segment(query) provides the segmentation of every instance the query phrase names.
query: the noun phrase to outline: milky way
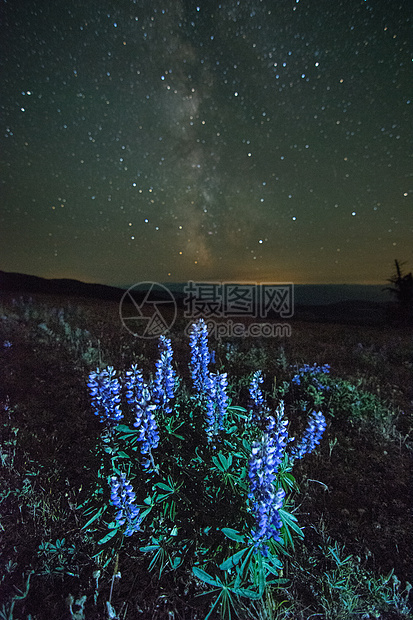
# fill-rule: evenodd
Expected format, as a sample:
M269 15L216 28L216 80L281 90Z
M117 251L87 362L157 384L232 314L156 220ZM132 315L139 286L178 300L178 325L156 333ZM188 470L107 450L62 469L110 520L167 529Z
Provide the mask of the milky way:
M392 274L394 258L412 263L412 188L409 162L411 118L409 52L411 29L409 3L384 0L329 0L212 2L75 0L71 2L34 0L30 3L2 2L1 189L1 269L48 277L66 277L121 286L145 280L163 282L192 280L315 283L381 283Z

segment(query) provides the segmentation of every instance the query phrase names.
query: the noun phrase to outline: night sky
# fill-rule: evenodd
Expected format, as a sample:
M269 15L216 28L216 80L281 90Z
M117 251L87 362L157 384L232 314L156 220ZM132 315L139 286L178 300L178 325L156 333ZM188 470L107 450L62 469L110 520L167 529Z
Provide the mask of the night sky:
M131 285L146 279L159 282L198 281L325 283L382 283L393 274L395 257L412 269L411 108L411 72L410 68L411 14L408 0L229 0L225 2L169 0L42 0L1 0L1 146L0 269L53 278L69 278L114 285Z

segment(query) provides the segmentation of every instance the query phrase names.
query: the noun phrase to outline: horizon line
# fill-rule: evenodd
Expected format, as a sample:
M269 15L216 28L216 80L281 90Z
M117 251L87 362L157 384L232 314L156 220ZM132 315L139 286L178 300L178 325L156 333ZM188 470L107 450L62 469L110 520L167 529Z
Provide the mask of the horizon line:
M278 284L289 284L295 286L387 286L387 281L374 282L299 282L275 280L232 279L207 278L197 280L190 278L183 280L170 281L164 280L142 279L132 284L118 284L106 283L90 280L84 280L74 277L69 277L41 276L33 274L14 271L8 271L0 270L11 275L19 275L40 278L46 280L69 280L91 285L105 286L123 289L127 289L144 282L149 282L166 286L171 285L184 285L189 282L212 284L238 284L245 285Z

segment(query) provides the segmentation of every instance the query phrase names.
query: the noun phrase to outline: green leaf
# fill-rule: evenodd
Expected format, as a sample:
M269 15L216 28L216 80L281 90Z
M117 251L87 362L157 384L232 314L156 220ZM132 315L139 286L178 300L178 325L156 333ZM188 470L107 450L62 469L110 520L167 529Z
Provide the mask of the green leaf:
M262 593L253 591L245 588L234 588L234 593L239 596L243 596L249 598L249 599L258 600L262 597Z
M295 532L300 539L304 539L304 535L300 527L298 526L296 517L284 509L280 508L279 511L279 515L282 522L285 533L290 544L293 550L294 548L294 541L291 534L291 530Z
M263 565L263 556L259 553L258 560L258 567L259 587L259 591L261 595L262 595L265 589L265 575Z
M119 424L116 428L116 433L119 434L130 435L137 434L137 429L130 429L127 425Z
M295 531L302 539L304 535L301 529L298 525L297 518L292 514L280 507L279 514L283 525L287 525L294 531Z
M283 566L282 562L277 558L269 554L268 559L264 559L263 563L265 568L271 573L277 576L278 576L279 572L282 568Z
M176 570L182 563L183 559L181 556L176 556L170 563L172 570Z
M140 549L138 550L144 553L155 551L159 549L161 547L157 544L155 545L150 545L138 548Z
M83 530L87 528L105 512L106 508L106 505L105 507L98 509L98 510L92 517L81 529Z
M218 456L221 463L224 471L226 471L229 467L230 463L229 462L229 458L227 461L227 459L220 451L218 455ZM231 460L232 462L232 457Z
M216 456L212 456L212 460L214 464L215 464L217 468L221 470L221 465L217 457Z
M245 408L238 406L235 405L233 406L228 407L228 411L230 412L246 414L247 412L247 410Z
M160 503L171 496L171 493L164 493L166 494L161 494L156 496L156 502L159 503Z
M227 537L234 541L244 543L245 541L245 537L235 530L231 528L222 528L221 530L224 534Z
M146 509L142 512L140 514L141 521L143 521L148 514L152 511L152 506Z
M197 567L192 567L192 571L196 577L208 584L213 586L220 587L222 584L207 573L202 569Z
M219 567L220 569L225 571L233 567L238 564L244 554L246 553L247 549L241 549L243 550L237 552L225 560Z
M157 483L153 486L156 487L157 487L163 490L168 492L169 493L174 493L174 489L163 483Z
M238 588L242 581L245 580L248 571L252 560L254 559L254 553L255 549L253 544L248 550L248 552L243 561L241 567L237 567L237 574L234 586Z
M116 528L111 531L103 538L96 543L99 545L100 545L104 544L110 540L118 533L118 529Z

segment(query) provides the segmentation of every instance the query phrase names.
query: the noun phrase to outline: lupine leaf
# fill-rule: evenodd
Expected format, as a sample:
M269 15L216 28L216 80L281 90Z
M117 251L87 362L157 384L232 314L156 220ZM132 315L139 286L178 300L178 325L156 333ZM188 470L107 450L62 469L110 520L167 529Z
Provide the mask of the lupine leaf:
M111 531L104 537L97 542L98 545L100 545L104 544L110 540L118 533L118 529L116 528Z
M246 414L247 412L248 411L244 408L239 406L234 405L234 406L231 405L228 409L229 412L233 412L239 414Z
M98 509L98 510L85 525L81 527L82 530L87 528L104 513L106 509L106 505L105 507Z
M255 546L251 546L247 554L242 563L241 567L237 568L237 576L235 582L235 587L239 587L240 584L242 579L245 579L248 570L252 559L253 559L254 547Z
M130 458L129 455L122 451L120 451L116 453L118 457L125 458Z
M193 568L192 566L192 571L195 575L197 577L206 583L213 586L217 586L218 587L222 585L222 583L218 581L207 573L202 569L194 566Z
M236 541L237 542L245 542L245 537L235 530L231 528L222 528L221 530L224 534L226 536L232 540Z
M251 590L244 588L234 588L234 593L239 596L243 596L249 598L249 599L258 600L262 597L262 593Z
M174 491L174 489L165 484L160 482L155 484L154 487L157 487L163 490L168 492L169 493L173 493Z
M140 549L138 550L144 553L145 553L158 550L161 547L157 544L153 545L150 545L138 548Z
M225 471L229 468L232 462L232 458L230 454L228 458L228 459L220 452L218 455L219 458Z
M242 557L248 549L242 549L234 554L228 558L222 563L220 564L219 568L222 570L228 570L228 569L233 567L238 564Z

